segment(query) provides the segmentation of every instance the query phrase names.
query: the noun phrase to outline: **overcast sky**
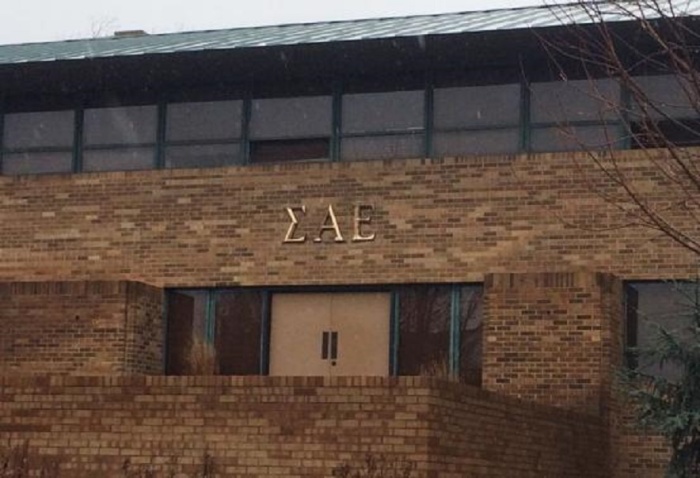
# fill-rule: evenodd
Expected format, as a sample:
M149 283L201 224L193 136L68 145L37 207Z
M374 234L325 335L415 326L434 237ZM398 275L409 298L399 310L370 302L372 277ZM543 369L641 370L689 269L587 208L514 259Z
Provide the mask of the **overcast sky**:
M3 0L13 5L0 16L0 44L48 41L89 37L95 34L111 34L115 30L143 29L150 33L164 33L178 31L213 29L272 24L438 13L512 7L541 4L542 0L186 0Z

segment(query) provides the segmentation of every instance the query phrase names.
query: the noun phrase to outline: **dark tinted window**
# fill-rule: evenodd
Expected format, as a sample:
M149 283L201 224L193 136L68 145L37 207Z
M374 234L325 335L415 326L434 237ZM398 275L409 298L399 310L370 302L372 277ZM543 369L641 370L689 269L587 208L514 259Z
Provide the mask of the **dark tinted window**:
M424 123L424 91L401 91L374 93L347 94L343 97L342 120L343 134L379 133L400 132L422 130Z
M143 106L118 107L85 109L84 114L84 142L86 146L142 144L156 143L157 108L153 105Z
M345 160L368 159L373 159L377 160L384 159L416 158L423 157L424 153L424 143L423 136L418 134L406 134L402 135L395 134L383 136L370 136L348 137L342 139L342 158Z
M311 139L277 140L264 140L252 141L250 144L250 161L253 163L268 163L288 161L296 161L326 159L329 157L329 140L322 138L319 139L313 138Z
M109 149L87 150L83 151L83 170L89 172L123 170L133 170L152 169L155 165L155 152L154 148L142 147L137 148L123 148Z
M399 350L398 359L400 375L425 375L446 376L450 374L449 355L449 346L451 315L451 288L446 286L403 287L399 293Z
M657 350L660 337L660 327L672 334L680 340L686 341L693 336L690 329L694 323L693 316L698 310L698 304L696 299L698 284L679 282L651 282L647 283L627 283L626 345L637 349L629 355L631 365L636 366L641 372L672 379L680 372L675 364L667 363L661 364L649 355L649 351Z
M206 320L208 295L206 291L181 291L169 293L168 298L167 354L166 365L166 373L174 375L200 374L205 366L204 359L204 348L207 341Z
M55 111L49 112L12 113L4 115L2 173L7 175L52 173L71 172L73 167L73 150L75 123L75 111Z
M330 136L332 125L332 97L324 96L317 97L278 98L270 99L256 99L251 102L250 138L255 139L281 139L323 137Z
M632 131L633 139L631 145L633 149L673 147L695 146L700 145L700 120L678 120L649 121L636 123L632 125Z
M242 163L241 156L241 148L239 143L232 143L228 144L208 144L186 145L170 145L166 147L165 154L165 168L185 168L216 167Z
M237 375L252 375L260 373L261 342L263 296L261 292L241 289L218 292L207 290L170 291L168 298L167 373L176 375L191 374L201 375L214 374Z
M35 152L5 153L2 158L2 173L8 175L33 174L72 172L73 157L72 152Z
M482 86L451 88L437 88L434 93L434 125L436 129L446 129L493 126L498 126L518 124L520 116L520 85L512 84L508 85Z
M583 121L607 121L619 119L620 113L620 99L619 86L615 80L577 80L575 81L562 81L532 84L530 88L531 94L531 122L536 123L567 123Z
M567 125L561 125L534 129L531 133L531 150L535 152L562 151L580 151L616 149L621 147L620 125L597 125L589 126Z
M36 112L7 114L4 118L3 147L7 149L48 148L53 148L57 147L68 148L72 147L74 139L74 111L56 111L54 112Z
M226 375L255 375L260 373L260 347L263 297L261 292L241 290L217 293L215 310L216 332L215 344L220 373Z
M468 154L503 154L514 153L518 151L520 142L520 132L518 128L508 128L504 129L474 130L450 131L436 131L433 136L433 154L438 157L447 156L456 156Z
M461 380L472 385L480 386L482 381L483 355L483 288L476 286L465 286L460 288L460 317L459 328L460 332L459 365L459 372Z
M209 141L241 138L242 110L242 101L219 101L216 102L176 103L167 105L166 136L166 141L179 141L196 140Z
M422 375L446 377L458 371L460 381L477 386L481 385L483 344L483 308L482 304L483 288L479 286L461 286L442 285L401 287L398 294L399 307L398 370L399 375Z
M641 94L632 93L631 120L646 118L657 120L668 117L673 118L690 118L699 116L697 107L698 103L698 88L687 81L672 75L662 75L660 76L652 76L638 77L633 79L641 90Z

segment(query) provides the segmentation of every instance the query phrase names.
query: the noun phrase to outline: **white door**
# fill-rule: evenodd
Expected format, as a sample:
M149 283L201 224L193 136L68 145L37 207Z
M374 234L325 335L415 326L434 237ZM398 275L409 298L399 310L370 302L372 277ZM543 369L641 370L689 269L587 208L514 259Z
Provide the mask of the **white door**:
M390 293L338 293L331 296L331 330L337 334L337 360L331 360L331 376L387 376L389 371Z
M331 302L328 294L276 294L272 295L271 318L270 354L269 374L274 376L278 375L293 376L324 376L329 374L330 362L323 358L322 343L322 333L328 330Z
M270 349L270 375L301 376L386 376L389 370L389 343L390 293L292 293L273 295L272 302Z

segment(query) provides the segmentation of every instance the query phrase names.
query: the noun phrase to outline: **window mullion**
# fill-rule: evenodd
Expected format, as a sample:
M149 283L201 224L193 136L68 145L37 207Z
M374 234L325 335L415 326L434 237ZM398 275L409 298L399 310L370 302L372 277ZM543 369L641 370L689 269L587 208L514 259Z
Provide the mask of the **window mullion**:
M449 372L452 377L459 375L460 348L460 289L458 285L452 285L451 289L450 312L450 334L449 367Z

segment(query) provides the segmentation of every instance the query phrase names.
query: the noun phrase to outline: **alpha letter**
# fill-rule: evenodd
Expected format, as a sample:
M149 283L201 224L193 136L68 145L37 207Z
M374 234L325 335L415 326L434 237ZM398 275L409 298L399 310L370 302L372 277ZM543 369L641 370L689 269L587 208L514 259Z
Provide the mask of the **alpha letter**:
M291 207L286 207L285 209L291 221L289 228L285 237L283 243L300 243L305 242L307 236L294 237L299 221L295 214L295 210L301 211L305 216L306 210L306 206L302 205L303 206Z
M322 237L324 232L329 230L334 231L335 235L334 242L345 242L340 231L337 220L332 205L329 205L327 214L319 230L318 237L314 239L314 242L322 242Z

